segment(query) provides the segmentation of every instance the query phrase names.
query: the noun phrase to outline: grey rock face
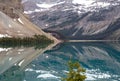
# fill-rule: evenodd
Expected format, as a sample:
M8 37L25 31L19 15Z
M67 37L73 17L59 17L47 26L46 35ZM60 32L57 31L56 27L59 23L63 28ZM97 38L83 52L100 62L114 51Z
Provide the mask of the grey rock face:
M97 1L99 0L93 2L87 6L85 4L75 3L76 0L72 0L67 2L58 0L59 1L53 2L55 1L46 2L47 5L54 4L53 6L48 6L48 8L44 8L43 11L35 12L34 12L30 14L29 13L31 21L35 23L35 24L39 26L44 30L48 32L52 32L57 34L57 35L58 37L58 34L60 39L75 40L104 40L102 39L109 40L118 40L119 38L120 24L120 9L119 0L111 1ZM36 1L35 4L38 4ZM44 3L39 3L39 4L43 4ZM101 5L99 4L104 3ZM45 7L45 6L46 5L42 6ZM30 2L29 0L28 2ZM40 6L39 8L41 8Z
M23 8L22 3L21 5L21 0L0 0L0 11L4 13L10 17L13 18L18 18L19 17L15 12L14 10L18 10L22 12L24 11Z

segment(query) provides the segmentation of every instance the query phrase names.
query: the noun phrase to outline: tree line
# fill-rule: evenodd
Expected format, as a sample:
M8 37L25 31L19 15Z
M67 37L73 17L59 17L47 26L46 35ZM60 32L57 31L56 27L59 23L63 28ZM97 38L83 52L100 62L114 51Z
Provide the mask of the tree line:
M18 37L14 37L10 38L11 37L6 37L0 38L0 46L4 46L5 48L5 46L10 47L10 46L14 47L19 46L25 46L26 47L35 46L39 47L47 45L54 42L55 41L51 40L45 36L43 35L35 35L32 37L26 37L22 38Z

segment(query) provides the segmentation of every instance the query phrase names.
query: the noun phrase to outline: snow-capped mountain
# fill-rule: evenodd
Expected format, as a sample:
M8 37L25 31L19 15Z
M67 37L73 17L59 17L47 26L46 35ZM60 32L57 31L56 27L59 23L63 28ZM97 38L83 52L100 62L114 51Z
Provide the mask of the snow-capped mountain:
M120 5L120 0L43 0L45 1L39 0L26 0L28 1L23 1L24 9L25 11L23 12L29 15L30 15L30 20L47 32L51 32L55 34L58 38L65 39L79 40L80 39L99 39L99 40L103 39L118 40L119 38L120 32L119 34L120 24L120 9L119 11Z
M24 5L25 7L25 12L26 14L30 14L36 12L45 11L49 10L54 7L56 7L55 9L55 11L57 7L59 10L59 5L64 5L62 10L64 11L67 10L73 10L73 9L78 11L78 13L82 13L84 10L84 12L87 11L85 12L90 11L95 11L101 8L107 8L114 5L118 5L119 4L119 0L101 0L103 1L99 0L23 0L23 1L22 3L26 5ZM68 6L68 3L70 7L69 8L65 8L64 6Z

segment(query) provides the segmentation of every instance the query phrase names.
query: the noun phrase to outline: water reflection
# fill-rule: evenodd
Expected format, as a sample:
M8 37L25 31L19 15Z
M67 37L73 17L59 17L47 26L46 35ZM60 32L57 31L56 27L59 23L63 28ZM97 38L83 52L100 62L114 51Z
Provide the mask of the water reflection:
M12 49L14 48L4 49L0 49L1 50L8 50L6 51L1 51L0 54L1 55L0 58L0 73L1 71L0 81L7 81L7 79L10 81L12 81L13 78L16 79L18 78L20 80L13 80L16 81L60 81L61 79L61 77L65 77L66 72L68 71L67 62L71 59L74 61L79 61L81 65L85 68L86 68L87 73L86 71L87 78L86 81L112 81L114 80L119 81L120 79L120 69L119 71L120 65L120 44L116 44L112 43L113 44L103 43L62 43L49 50L45 52L44 51L48 48L45 49L42 53L44 52L44 54L40 54L41 53L41 50L36 50L33 48L32 47L28 48L24 48L24 51L22 50L23 48L18 48ZM16 54L20 51L21 51L18 55ZM33 61L33 57L37 59L35 59ZM5 76L10 76L6 78ZM13 56L12 57L12 58L9 57ZM7 55L4 54L9 54Z
M29 67L29 69L27 69L27 73L28 73L32 72L28 70L31 69L35 71L34 72L39 70L40 68L40 72L35 75L37 76L35 77L40 76L38 81L58 81L60 77L64 77L65 76L65 72L68 71L67 68L66 64L70 59L70 58L75 61L79 61L81 65L85 68L86 68L87 71L86 76L87 74L87 79L88 81L91 80L104 81L108 81L119 80L120 78L120 69L119 71L120 65L120 54L119 50L117 50L113 47L116 47L116 44L108 45L110 44L102 43L64 43L57 46L53 49L45 52L44 54L40 56L30 64L33 64L34 66ZM52 77L46 77L45 74L50 74L54 76L55 77L57 77L53 80ZM37 81L36 78L33 81ZM46 71L42 73L41 71ZM30 74L29 76L31 76ZM33 80L29 80L31 81Z
M21 46L23 45L19 46L13 47L6 45L2 46L4 45L0 45L0 75L1 73L0 77L0 81L23 81L25 76L24 77L25 72L25 68L32 60L36 58L45 51L52 48L55 44L50 44L48 47L48 44L41 44L40 46L36 46L36 45L33 47L29 46L25 47L27 46Z
M24 80L25 72L25 71L20 69L20 66L12 66L11 68L7 70L3 73L0 75L0 81L23 81Z

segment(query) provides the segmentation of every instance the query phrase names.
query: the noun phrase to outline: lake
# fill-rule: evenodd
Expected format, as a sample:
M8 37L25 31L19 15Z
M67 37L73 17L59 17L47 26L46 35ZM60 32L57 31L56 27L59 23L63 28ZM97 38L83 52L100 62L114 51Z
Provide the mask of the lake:
M55 46L56 45L47 46L43 48L36 49L35 47L8 47L6 48L0 47L0 81L61 81L61 78L66 76L66 72L68 72L68 68L67 64L70 60L79 62L84 69L86 69L86 73L85 74L87 77L86 81L120 81L120 44L118 43L107 43L101 42L97 43L84 43L75 42L71 43L62 43Z

